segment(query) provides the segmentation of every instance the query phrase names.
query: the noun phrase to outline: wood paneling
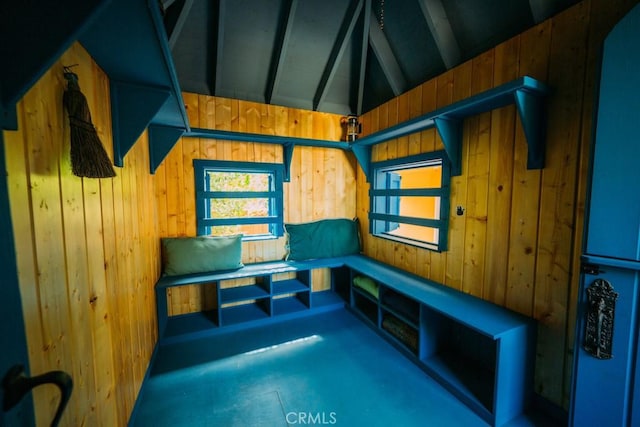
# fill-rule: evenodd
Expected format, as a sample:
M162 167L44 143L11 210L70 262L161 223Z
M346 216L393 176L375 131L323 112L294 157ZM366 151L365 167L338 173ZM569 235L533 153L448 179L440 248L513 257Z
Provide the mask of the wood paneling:
M603 0L592 0L581 3L422 85L410 92L422 91L422 97L409 96L408 110L425 113L524 75L529 75L548 83L552 89L547 106L549 114L545 169L526 170L527 146L521 124L513 105L466 119L463 128L462 176L452 178L449 247L444 253L430 252L368 236L365 240L365 252L373 257L533 317L539 321L535 385L536 391L553 402L567 407L575 318L575 297L578 281L591 126L598 53L605 34L636 1L617 1L614 8ZM422 153L442 148L439 137L429 130L374 147L374 160L385 160L413 150L415 140L419 138ZM365 135L393 124L393 105L404 105L405 94L361 116ZM360 169L358 173L357 213L363 225L368 225L368 186ZM403 255L408 251L417 251L414 266ZM454 215L457 204L466 208L463 216Z
M70 141L68 119L62 105L62 96L65 85L62 75L62 64L80 64L73 69L79 76L81 88L87 99L97 131L107 151L112 154L112 145L108 79L80 45L76 43L36 84L18 105L19 130L4 133L11 208L20 285L32 374L61 369L73 375L74 391L62 421L65 426L96 425L126 425L156 341L156 326L153 289L158 273L158 237L154 199L146 196L153 191L153 182L148 173L149 163L146 139L142 137L125 159L126 167L117 171L117 178L97 180L79 178L72 175L69 155ZM33 392L37 425L50 425L60 395L54 387L39 387Z
M203 159L283 163L282 146L273 144L220 141L201 138L181 138L162 163L154 176L159 232L164 237L196 235L193 159ZM352 155L341 150L312 147L295 147L293 154L290 183L284 183L284 222L296 223L313 221L325 218L354 218L356 214L355 164ZM184 98L192 126L211 129L231 130L272 135L332 140L339 140L342 133L340 122L341 116L215 97L185 93ZM186 286L171 289L168 294L169 315L191 312L209 308L213 302L213 288L199 286ZM247 242L243 243L243 262L247 263L281 259L285 256L285 237L279 239ZM325 270L314 271L315 290L327 289L330 277Z

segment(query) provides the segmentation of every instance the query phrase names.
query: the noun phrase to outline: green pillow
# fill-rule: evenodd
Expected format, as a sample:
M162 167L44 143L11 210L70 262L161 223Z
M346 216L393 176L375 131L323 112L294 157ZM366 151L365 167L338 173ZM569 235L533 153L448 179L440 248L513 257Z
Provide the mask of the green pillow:
M243 266L241 261L242 251L242 235L215 237L206 236L194 237L162 238L164 265L164 273L169 276L224 270L230 270L239 268Z
M288 239L287 247L288 251L287 260L303 260L341 256L360 253L360 243L358 221L347 219L327 219L308 223L294 224L284 224Z
M379 288L378 284L374 282L371 278L363 276L356 276L353 280L353 284L358 287L364 290L373 296L377 299L379 298Z

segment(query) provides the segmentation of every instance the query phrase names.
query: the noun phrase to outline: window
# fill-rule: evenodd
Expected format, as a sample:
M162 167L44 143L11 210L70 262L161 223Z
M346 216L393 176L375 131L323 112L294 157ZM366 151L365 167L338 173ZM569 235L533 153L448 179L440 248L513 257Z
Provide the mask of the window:
M255 240L283 236L283 166L280 164L194 160L197 226L198 235L220 235L243 234L245 240Z
M381 162L372 163L372 178L370 194L370 232L376 236L438 251L446 250L449 207L449 190L450 170L448 158L443 151L429 153Z

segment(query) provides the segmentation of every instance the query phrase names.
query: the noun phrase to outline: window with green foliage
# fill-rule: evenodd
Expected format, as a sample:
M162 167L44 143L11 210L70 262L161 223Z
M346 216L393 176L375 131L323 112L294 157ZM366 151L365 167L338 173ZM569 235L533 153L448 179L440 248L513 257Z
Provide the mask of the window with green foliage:
M443 151L433 152L380 162L372 163L372 169L370 200L370 232L376 236L438 251L446 251L449 208L449 190L450 168L447 156Z
M259 239L277 237L283 235L283 168L282 164L194 160L196 196L196 210L198 235L211 235L215 236L239 234L243 234L244 239Z

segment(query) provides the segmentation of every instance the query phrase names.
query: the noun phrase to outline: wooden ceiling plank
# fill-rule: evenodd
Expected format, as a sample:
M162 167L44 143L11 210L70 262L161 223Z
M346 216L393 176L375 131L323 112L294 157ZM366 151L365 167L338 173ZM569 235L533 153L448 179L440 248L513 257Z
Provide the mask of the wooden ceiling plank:
M285 0L282 11L277 37L272 56L265 96L266 103L270 104L275 93L277 93L281 78L280 70L282 70L292 32L292 28L298 3L298 0Z
M194 0L185 0L175 25L169 37L168 43L171 50L173 50L174 46L182 31L194 2Z
M332 83L336 73L352 35L356 24L361 14L363 6L363 0L353 0L351 3L339 30L337 38L335 42L323 73L313 101L313 110L318 110L325 98Z
M370 19L367 19L367 15L371 8L371 0L365 0L364 10L363 29L361 45L360 63L359 65L357 85L358 89L357 96L357 101L356 114L361 115L363 110L364 90L369 41L370 25Z
M374 11L369 9L369 40L373 51L377 58L391 88L395 97L406 91L408 85L406 79L385 35L379 26Z
M459 64L461 59L461 55L460 48L441 0L420 0L420 6L431 33L435 41L443 61L447 69L449 69Z

